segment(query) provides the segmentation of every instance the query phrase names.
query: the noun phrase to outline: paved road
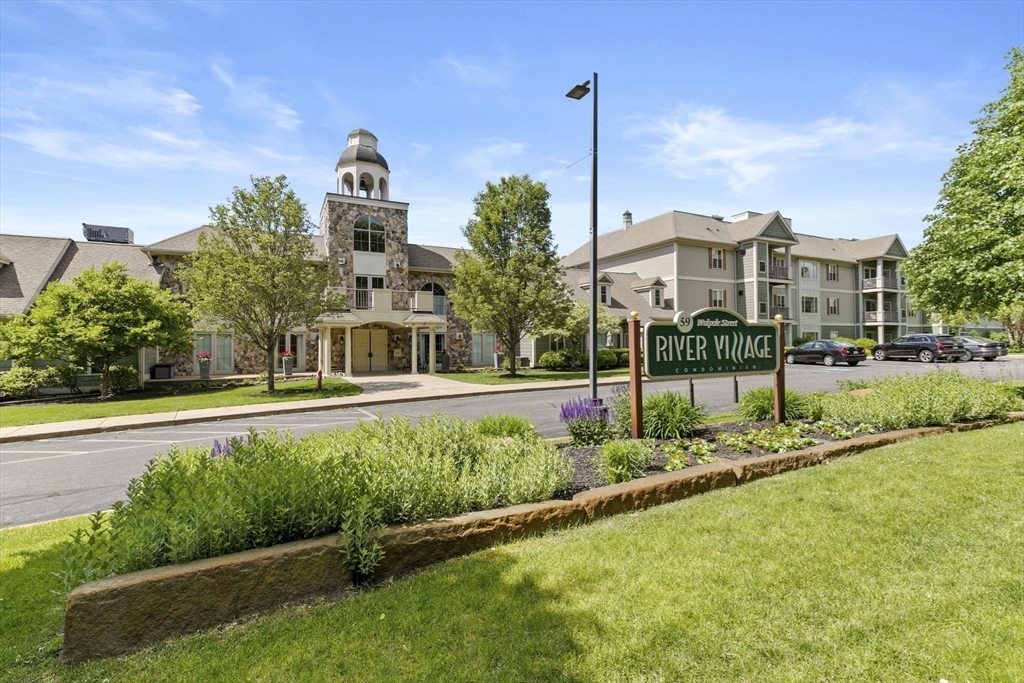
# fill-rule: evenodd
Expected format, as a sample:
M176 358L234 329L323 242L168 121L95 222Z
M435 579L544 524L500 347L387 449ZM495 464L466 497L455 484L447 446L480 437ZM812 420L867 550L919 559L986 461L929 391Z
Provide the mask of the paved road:
M346 428L379 412L386 416L401 414L414 419L437 411L472 419L488 414L509 412L527 416L543 436L560 436L566 433L558 418L559 406L569 398L587 393L583 388L445 399L378 407L373 412L357 408L232 420L0 445L0 528L86 513L103 508L122 498L128 481L144 472L147 461L174 443L212 445L213 441L244 434L249 427L291 429L296 435L338 427ZM933 371L936 367L915 362L888 361L883 363L869 362L856 367L788 366L787 385L790 389L835 391L836 380L875 377L904 372L916 374ZM694 382L696 400L712 413L734 410L732 378L699 380ZM975 362L950 366L968 375L1024 379L1024 361L1018 358L986 363ZM666 390L688 392L687 381L645 383L645 393ZM771 385L771 376L740 377L740 393L754 386ZM598 393L606 398L612 389L603 386Z

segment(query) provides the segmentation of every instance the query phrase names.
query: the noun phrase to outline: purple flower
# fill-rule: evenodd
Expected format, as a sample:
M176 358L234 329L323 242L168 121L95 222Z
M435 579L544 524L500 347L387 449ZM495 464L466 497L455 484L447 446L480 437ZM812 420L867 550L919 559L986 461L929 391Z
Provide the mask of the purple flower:
M626 392L630 391L630 386L629 382L624 384L620 384L614 385L611 392L613 396Z
M578 397L571 400L566 403L562 404L560 414L560 421L564 423L577 420L602 420L606 418L606 414L605 407L589 398Z
M210 456L212 458L226 458L231 456L232 452L232 445L230 440L225 440L224 445L215 439Z

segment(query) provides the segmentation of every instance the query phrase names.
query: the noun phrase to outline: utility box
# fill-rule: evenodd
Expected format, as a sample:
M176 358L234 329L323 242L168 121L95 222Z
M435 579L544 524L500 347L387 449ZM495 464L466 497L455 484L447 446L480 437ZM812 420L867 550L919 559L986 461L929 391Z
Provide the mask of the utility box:
M150 379L156 380L163 379L171 379L174 375L174 364L170 363L158 363L150 366Z

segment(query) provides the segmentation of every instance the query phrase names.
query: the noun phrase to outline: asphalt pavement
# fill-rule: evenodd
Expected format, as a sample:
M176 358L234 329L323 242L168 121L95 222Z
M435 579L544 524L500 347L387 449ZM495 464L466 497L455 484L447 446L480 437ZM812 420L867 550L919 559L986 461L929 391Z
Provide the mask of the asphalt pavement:
M144 472L148 462L173 444L211 446L215 441L245 434L249 428L291 430L297 437L309 432L348 427L379 414L385 416L404 415L413 420L438 412L473 419L489 414L512 413L528 417L540 434L549 438L567 434L558 417L560 405L571 398L586 394L586 387L440 399L390 405L243 418L168 427L158 427L0 445L0 528L50 520L104 509L123 498L128 481ZM867 362L856 367L787 366L787 388L805 391L836 391L836 380L869 378L901 373L919 374L936 370L934 366L911 361ZM695 399L711 414L734 411L732 377L694 380ZM1018 356L987 363L975 362L941 366L972 376L983 376L995 379L1024 379L1024 361ZM688 393L689 383L685 381L645 382L644 394L667 390ZM771 386L771 375L738 378L740 393L757 386ZM599 387L599 395L608 398L612 387Z

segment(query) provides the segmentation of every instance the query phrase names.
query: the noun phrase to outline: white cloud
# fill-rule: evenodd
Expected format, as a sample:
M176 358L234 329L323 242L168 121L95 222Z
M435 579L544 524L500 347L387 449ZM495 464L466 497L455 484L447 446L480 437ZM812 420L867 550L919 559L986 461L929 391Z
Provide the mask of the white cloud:
M302 121L296 111L284 104L277 101L267 93L262 81L248 79L240 82L219 65L215 64L210 67L215 75L228 89L230 102L234 108L247 114L254 114L265 117L277 128L287 131L293 131L301 125Z
M468 169L478 176L494 181L503 176L508 176L511 172L502 167L511 158L519 155L529 146L525 143L513 142L504 139L500 139L479 147L461 156L459 160L460 166Z
M68 112L80 115L85 107L115 108L119 110L148 111L164 117L176 116L187 117L195 115L201 108L197 98L190 93L171 84L171 80L154 73L134 71L120 71L103 80L71 79L23 74L5 79L0 86L0 93L5 104L0 114L4 118L40 118L37 110L44 109L49 112Z
M449 67L463 84L474 86L483 86L502 85L507 81L504 72L475 63L471 63L458 58L450 52L438 62L443 65Z
M432 148L430 146L418 143L413 142L411 144L414 149L412 156L412 160L417 160L424 157L430 152Z

